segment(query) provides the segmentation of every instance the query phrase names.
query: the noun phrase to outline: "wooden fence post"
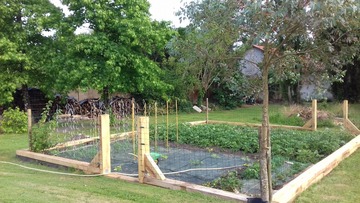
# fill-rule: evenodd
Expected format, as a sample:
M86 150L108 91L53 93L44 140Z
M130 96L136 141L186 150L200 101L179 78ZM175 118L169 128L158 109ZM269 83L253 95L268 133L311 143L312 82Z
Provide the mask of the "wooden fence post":
M312 101L312 130L315 131L317 130L317 100L315 99L313 100Z
M150 154L149 130L149 117L139 117L138 120L137 128L138 136L138 174L139 182L144 184L144 180L147 173L152 176L160 180L164 180L166 178L165 177L153 159Z
M138 139L138 174L139 182L142 183L144 182L145 174L145 155L146 153L150 153L149 148L149 118L147 117L140 117L139 116L137 125Z
M135 155L136 151L135 136L135 100L133 97L131 101L132 105L132 135L131 133L133 148L133 152ZM136 159L134 156L134 160Z
M312 101L312 118L306 122L304 126L302 127L305 129L310 129L314 131L318 130L317 129L317 100L315 99L313 100Z
M158 149L157 147L158 145L157 140L158 142L158 134L157 130L158 122L157 113L158 115L157 108L157 102L155 102L155 122L154 131L155 147L155 151L159 150Z
M32 137L32 113L31 109L29 109L27 110L28 124L28 131L29 147L29 151L32 151L33 150Z
M166 147L168 150L169 146L169 140L168 142L169 138L169 102L167 99L166 104Z
M111 172L111 165L110 146L110 121L108 113L100 116L100 143L99 147L100 157L99 155L100 161L100 172L103 174L107 174Z
M175 101L175 111L176 115L175 113L176 121L176 142L180 141L179 140L179 132L178 117L178 107L177 98Z

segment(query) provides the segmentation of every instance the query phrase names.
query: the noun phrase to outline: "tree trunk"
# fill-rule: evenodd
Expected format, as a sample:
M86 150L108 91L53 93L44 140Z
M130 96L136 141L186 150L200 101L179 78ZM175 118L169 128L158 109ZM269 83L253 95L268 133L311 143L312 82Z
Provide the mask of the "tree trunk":
M102 93L105 109L105 111L108 111L109 109L110 104L109 97L109 87L107 86L106 85L103 89L103 95Z
M301 93L300 92L301 88L300 81L296 84L296 100L297 104L301 104L302 103L301 98Z
M29 109L31 109L30 104L30 98L28 88L29 87L25 84L23 84L21 89L22 97L24 105L24 108L26 112Z
M289 104L292 104L293 103L292 96L292 89L290 88L292 88L290 84L288 86L288 92L287 90L288 94L288 98Z
M266 202L270 202L271 200L271 161L270 137L269 124L269 115L268 111L269 107L269 92L268 83L269 61L269 57L268 50L265 48L262 74L263 86L263 98L262 119L262 123L260 137L259 141L260 151L260 173L261 181L260 179L261 192L261 196L262 200Z

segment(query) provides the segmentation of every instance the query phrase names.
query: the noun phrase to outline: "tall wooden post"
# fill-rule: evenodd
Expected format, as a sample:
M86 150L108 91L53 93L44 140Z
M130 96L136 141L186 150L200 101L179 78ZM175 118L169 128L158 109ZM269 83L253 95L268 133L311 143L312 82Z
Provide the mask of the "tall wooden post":
M178 107L177 100L175 100L175 106L176 116L175 114L176 118L176 141L177 143L179 139L179 135L178 120Z
M133 97L132 100L132 137L133 147L133 151L134 155L136 153L135 150L136 152L135 139L135 101ZM134 159L136 159L135 156Z
M140 117L139 116L137 125L138 141L138 172L139 176L138 176L140 184L141 183L145 182L144 181L146 171L145 166L145 154L149 154L150 153L149 142L149 118L147 117Z
M313 100L312 101L312 130L315 131L317 130L317 100L315 99Z
M209 109L208 98L206 98L206 123L208 123L209 113Z
M311 128L311 130L316 131L317 129L317 100L315 99L313 100L312 101L312 116L311 120L307 121L303 127L304 128L308 129Z
M32 112L30 108L27 110L28 124L28 132L29 146L29 150L31 151L33 150L32 137Z
M158 120L157 115L157 102L155 102L155 123L154 132L155 136L154 134L155 142L155 151L157 151L157 147L158 143L157 144L158 139L157 126L158 122L157 118Z
M144 116L148 115L147 114L147 104L145 102L144 107Z
M348 116L349 112L348 107L348 100L344 100L343 103L343 124L345 128L345 129L349 129L350 128L349 125L349 121L348 123L349 118Z
M169 137L168 138L169 134L169 102L167 99L166 104L166 146L168 150L169 146L169 141L168 143Z
M166 178L165 177L158 166L153 159L150 154L149 130L149 117L140 117L139 116L137 125L138 141L138 175L139 181L140 183L144 183L146 174L147 174L160 180L164 180Z
M110 148L110 121L108 113L103 115L100 115L100 134L99 155L100 161L99 159L100 165L100 170L101 174L107 174L111 172L111 167Z
M344 100L343 103L343 117L344 121L348 120L348 100Z

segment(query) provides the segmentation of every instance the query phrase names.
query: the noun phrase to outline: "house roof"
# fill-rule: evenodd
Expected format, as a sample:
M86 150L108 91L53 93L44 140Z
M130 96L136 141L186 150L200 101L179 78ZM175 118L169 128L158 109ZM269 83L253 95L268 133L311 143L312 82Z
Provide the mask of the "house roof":
M253 47L261 50L264 51L265 47L263 46L257 45L253 45Z
M265 50L265 46L255 45L253 45L253 48L256 48L262 51L263 53ZM271 49L273 53L276 53L276 48L273 48Z

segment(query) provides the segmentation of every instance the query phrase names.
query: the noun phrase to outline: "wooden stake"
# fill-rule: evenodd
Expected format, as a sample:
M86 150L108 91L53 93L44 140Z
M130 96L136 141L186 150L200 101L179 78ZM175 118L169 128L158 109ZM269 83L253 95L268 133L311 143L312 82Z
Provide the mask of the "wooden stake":
M28 132L29 146L29 150L32 151L33 151L32 136L32 112L30 108L27 110L28 124Z
M344 121L347 120L348 120L348 100L344 100L343 103L343 117Z
M147 106L145 102L144 107L144 116L148 116L146 115L147 113Z
M133 153L136 154L135 135L135 101L133 97L132 99L132 135L133 149ZM135 156L134 159L136 159Z
M303 127L304 128L311 128L312 131L316 131L317 129L317 100L313 99L315 100L312 100L312 118L305 123Z
M157 118L158 120L157 115L157 102L155 102L155 127L154 132L155 130L154 134L155 132L154 138L155 136L155 151L157 151L157 147L158 143L157 144L158 139L157 128L158 121Z
M177 100L175 100L176 115L176 141L177 143L179 139L179 135L178 120L178 111Z
M315 99L313 100L312 101L312 130L315 131L317 130L317 100Z
M166 104L166 146L168 150L169 147L168 137L169 133L169 103L167 99Z
M100 142L99 149L100 157L99 155L100 161L100 170L102 174L107 174L111 172L111 166L110 147L110 121L108 113L103 115L100 115L100 129L101 127L100 134Z
M208 108L209 110L208 98L206 98L206 123L208 123L209 115L209 111Z

